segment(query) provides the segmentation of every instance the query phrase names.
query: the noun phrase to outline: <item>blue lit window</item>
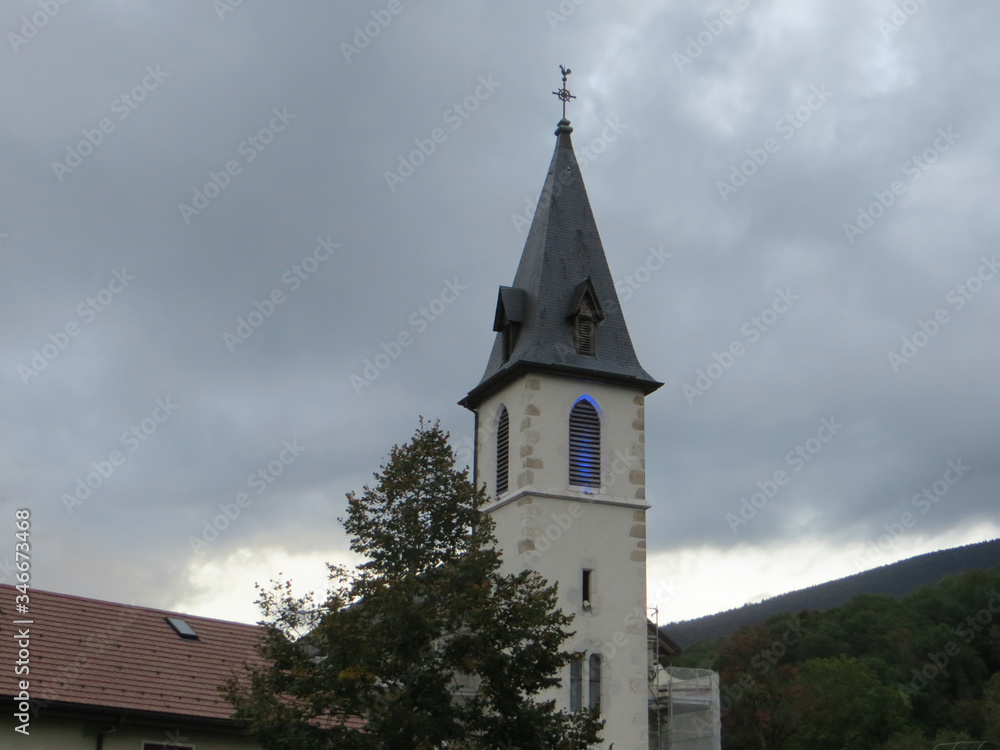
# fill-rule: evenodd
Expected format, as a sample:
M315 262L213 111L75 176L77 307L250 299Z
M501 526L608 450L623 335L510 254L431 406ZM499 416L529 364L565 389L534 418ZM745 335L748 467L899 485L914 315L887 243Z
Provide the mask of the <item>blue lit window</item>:
M600 417L593 403L586 399L581 399L571 409L569 424L569 480L571 485L600 489L601 466L600 455Z

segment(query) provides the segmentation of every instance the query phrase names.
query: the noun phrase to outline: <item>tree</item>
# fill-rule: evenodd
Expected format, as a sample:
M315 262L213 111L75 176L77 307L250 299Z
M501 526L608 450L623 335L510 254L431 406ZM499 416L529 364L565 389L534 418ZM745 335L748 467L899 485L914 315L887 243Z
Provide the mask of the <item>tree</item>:
M909 726L896 732L884 743L878 746L878 750L933 750L933 742L925 736L922 730L917 727Z
M986 684L983 699L983 717L985 728L985 738L1000 745L1000 673L994 673Z
M557 609L556 590L532 571L503 575L491 517L482 511L487 499L456 466L446 432L422 422L408 445L394 446L372 489L366 486L361 496L349 493L347 519L340 519L351 538L351 548L367 559L355 572L330 565L332 587L319 607L310 597L295 598L286 582L263 592L259 600L265 617L261 661L227 683L222 691L251 733L268 750L319 750L328 748L412 750L438 748L559 748L579 750L599 740L601 721L589 711L570 713L555 710L554 701L539 700L541 691L559 685L559 672L572 656L561 650L571 618Z
M794 735L799 719L795 712L798 668L786 663L784 657L795 630L795 620L776 618L767 624L744 628L723 642L713 666L720 674L723 743L728 750L756 750L760 748L783 748L789 737Z
M791 746L797 750L865 750L885 741L906 726L910 710L909 702L900 690L883 685L874 671L857 659L846 657L810 659L803 663L800 682L804 689L798 697L799 711L802 720Z

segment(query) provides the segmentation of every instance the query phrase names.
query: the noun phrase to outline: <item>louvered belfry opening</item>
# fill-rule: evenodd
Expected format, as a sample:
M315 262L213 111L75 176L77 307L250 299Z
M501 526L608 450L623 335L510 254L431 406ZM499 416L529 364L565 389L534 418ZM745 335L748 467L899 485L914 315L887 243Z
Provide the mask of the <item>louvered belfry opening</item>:
M593 320L588 317L578 316L576 324L576 347L577 353L585 355L595 355L595 350L593 332Z
M585 355L595 355L594 330L594 322L595 312L586 294L581 301L579 309L575 318L575 344L577 353Z
M596 488L600 488L601 467L600 462L600 417L594 405L589 400L580 400L574 406L570 415L570 433L569 440L570 448L569 475L570 485Z
M509 416L506 407L501 405L497 423L496 454L496 492L498 497L508 491L509 463Z

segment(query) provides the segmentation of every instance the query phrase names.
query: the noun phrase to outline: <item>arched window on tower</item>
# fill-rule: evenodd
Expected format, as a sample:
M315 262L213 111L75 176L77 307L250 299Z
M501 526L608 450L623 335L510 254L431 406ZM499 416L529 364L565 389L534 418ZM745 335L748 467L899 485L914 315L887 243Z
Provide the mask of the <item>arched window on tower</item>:
M571 409L569 423L569 481L571 485L600 489L601 466L600 453L601 448L600 429L600 418L597 410L590 400L582 398Z
M601 658L600 654L594 653L589 656L589 663L588 678L589 686L588 707L595 710L599 713L600 709L601 679Z
M575 712L581 710L583 706L583 664L584 666L583 654L578 653L574 654L570 662L570 710Z
M496 444L496 493L498 498L508 490L509 466L509 415L505 406L500 404L497 421Z

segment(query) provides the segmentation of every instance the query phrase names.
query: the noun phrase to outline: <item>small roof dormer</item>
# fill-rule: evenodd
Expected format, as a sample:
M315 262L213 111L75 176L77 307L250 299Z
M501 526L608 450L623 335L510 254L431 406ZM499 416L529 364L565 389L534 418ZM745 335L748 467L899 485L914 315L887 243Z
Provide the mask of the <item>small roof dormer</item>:
M567 318L571 319L583 315L593 317L597 322L604 321L605 315L595 289L589 276L578 284L573 293L567 314Z
M571 299L567 317L574 329L574 343L577 354L596 356L595 345L595 327L606 318L589 276L578 285Z
M500 334L502 356L504 363L509 360L513 352L524 316L525 297L524 290L511 287L500 287L494 321L493 330Z

